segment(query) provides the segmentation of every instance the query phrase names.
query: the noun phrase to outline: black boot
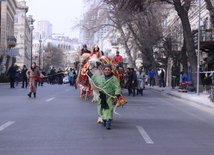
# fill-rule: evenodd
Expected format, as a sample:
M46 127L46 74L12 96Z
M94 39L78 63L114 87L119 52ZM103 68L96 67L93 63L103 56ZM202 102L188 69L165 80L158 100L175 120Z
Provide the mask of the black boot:
M36 93L34 93L34 99L36 97Z
M31 99L31 93L30 93L28 95Z

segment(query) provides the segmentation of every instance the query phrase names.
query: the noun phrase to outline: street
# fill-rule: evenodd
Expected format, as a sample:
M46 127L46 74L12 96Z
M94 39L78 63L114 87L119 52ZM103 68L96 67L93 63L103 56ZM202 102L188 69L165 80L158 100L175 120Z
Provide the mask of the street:
M27 97L28 89L19 87L12 89L7 85L0 86L0 155L95 155L162 155L202 155L200 154L212 155L214 150L214 111L208 109L192 106L193 103L189 103L183 100L164 95L146 88L144 91L144 96L135 96L137 97L128 96L127 90L123 90L124 95L129 102L123 107L119 107L115 110L122 116L114 115L111 130L106 130L106 128L97 123L97 110L96 103L91 103L92 95L88 101L79 97L79 90L66 84L62 85L54 85L44 84L44 87L38 87L38 91L36 99Z

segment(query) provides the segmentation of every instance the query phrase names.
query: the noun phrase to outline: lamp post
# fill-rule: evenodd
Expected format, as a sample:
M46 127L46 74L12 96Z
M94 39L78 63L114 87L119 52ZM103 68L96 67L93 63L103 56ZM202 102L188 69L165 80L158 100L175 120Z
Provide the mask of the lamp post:
M198 0L199 9L198 16L198 49L197 56L198 54L197 59L197 95L199 95L199 81L200 77L199 79L200 75L200 72L199 74L200 70L200 23L201 9L201 0Z
M40 34L39 44L40 42L39 55L39 67L41 70L41 65L40 67L41 61L41 51L42 53L41 49L42 51L41 45L42 41L41 36Z
M32 55L33 45L33 29L34 31L33 19L31 19L30 29L31 31L31 63L32 65L32 61L33 53Z

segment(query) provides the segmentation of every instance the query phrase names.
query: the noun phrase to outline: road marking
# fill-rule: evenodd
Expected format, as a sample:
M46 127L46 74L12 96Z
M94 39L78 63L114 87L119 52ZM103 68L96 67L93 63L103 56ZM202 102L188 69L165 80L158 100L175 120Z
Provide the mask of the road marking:
M71 89L67 89L64 91L69 91Z
M1 131L8 127L14 123L16 123L14 121L10 121L0 126L0 131Z
M45 101L49 101L48 102L56 98L54 97L51 98Z
M143 128L142 126L136 126L138 130L144 139L147 144L154 144L154 142L152 140Z

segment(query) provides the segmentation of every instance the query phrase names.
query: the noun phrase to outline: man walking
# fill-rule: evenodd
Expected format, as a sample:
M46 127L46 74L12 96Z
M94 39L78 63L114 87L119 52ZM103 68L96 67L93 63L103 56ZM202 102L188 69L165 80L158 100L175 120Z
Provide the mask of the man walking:
M26 73L28 69L27 70L26 65L23 65L23 68L21 73L22 75L22 88L25 88L23 87L27 88L27 83L28 85Z
M58 84L61 85L63 84L63 79L64 75L62 70L61 69L60 67L59 70L57 72L58 80Z
M114 98L118 98L121 94L121 90L119 82L117 78L113 75L111 66L110 64L106 64L103 69L104 75L98 76L93 76L93 74L89 71L91 70L87 70L87 75L92 79L94 83L98 85L100 90L99 92L98 105L97 104L98 110L98 116L102 118L103 122L103 126L105 126L109 131L111 128L111 124L113 116L114 100Z
M7 76L11 77L10 78L10 88L16 88L14 87L15 79L16 69L14 64L12 64L7 73Z
M149 73L150 82L150 86L154 86L155 82L156 73L152 68L151 71Z

